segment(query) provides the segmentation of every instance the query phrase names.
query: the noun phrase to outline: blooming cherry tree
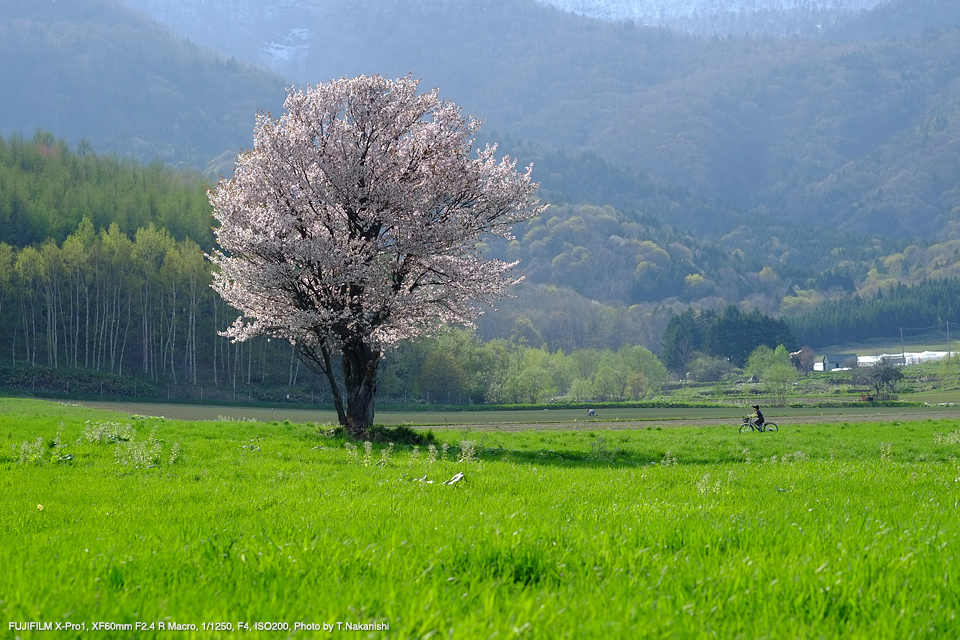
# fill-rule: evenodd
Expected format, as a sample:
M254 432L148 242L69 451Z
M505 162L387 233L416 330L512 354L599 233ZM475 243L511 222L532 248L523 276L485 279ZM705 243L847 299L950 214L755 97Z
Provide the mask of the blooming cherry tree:
M509 275L514 264L482 259L476 244L486 236L509 237L510 226L540 213L530 167L519 173L510 158L496 159L494 147L471 151L479 121L463 117L455 104L440 100L436 91L418 95L418 80L360 76L289 92L280 118L261 113L256 123L253 150L239 154L233 178L223 179L209 195L219 227L216 231L219 248L209 257L217 266L213 288L242 314L225 334L241 341L262 334L288 340L308 363L329 380L340 423L352 438L363 438L373 423L378 366L385 348L401 339L413 337L445 323L468 323L479 314L476 302L493 302L514 279ZM342 391L335 365L339 361L343 377Z

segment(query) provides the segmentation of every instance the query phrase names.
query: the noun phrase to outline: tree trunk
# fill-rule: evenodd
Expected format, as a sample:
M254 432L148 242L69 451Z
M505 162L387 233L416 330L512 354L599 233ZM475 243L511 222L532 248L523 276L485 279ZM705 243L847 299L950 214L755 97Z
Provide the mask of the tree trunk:
M355 440L368 438L374 420L375 398L377 383L377 375L381 354L363 341L358 340L344 345L341 351L342 363L347 400L344 427L348 436Z

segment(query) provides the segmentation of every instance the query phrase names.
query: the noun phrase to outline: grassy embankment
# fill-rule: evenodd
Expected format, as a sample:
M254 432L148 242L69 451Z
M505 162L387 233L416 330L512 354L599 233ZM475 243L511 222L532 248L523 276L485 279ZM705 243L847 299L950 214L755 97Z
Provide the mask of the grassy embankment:
M90 633L93 622L197 625L198 631L177 637L212 637L224 634L203 630L204 623L285 623L389 623L389 633L370 631L372 637L540 638L731 637L947 637L960 625L960 590L955 573L960 535L960 431L955 421L784 426L779 434L740 435L731 427L623 431L435 432L445 453L402 447L350 452L342 441L320 435L317 427L291 423L193 422L142 418L34 401L0 402L0 622L85 622L87 633L60 632L57 637L151 637L170 633L113 631ZM251 632L251 637L288 637L288 632ZM452 486L441 483L460 471L465 477ZM20 637L53 637L28 631Z

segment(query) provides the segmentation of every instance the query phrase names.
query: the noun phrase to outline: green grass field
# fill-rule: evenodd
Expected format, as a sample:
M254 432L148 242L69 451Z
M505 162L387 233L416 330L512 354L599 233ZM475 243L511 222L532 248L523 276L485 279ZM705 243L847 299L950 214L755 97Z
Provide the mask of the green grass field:
M777 434L739 435L733 426L611 431L437 431L439 451L405 447L350 450L315 426L288 422L182 421L147 418L45 402L7 399L0 402L0 622L7 637L38 638L266 637L479 638L954 638L960 628L960 587L956 575L960 537L960 426L955 420L787 425ZM30 625L81 624L81 630L32 631ZM170 625L195 625L196 631L168 631ZM296 624L317 625L320 630L296 630ZM459 473L464 477L453 485L442 484Z

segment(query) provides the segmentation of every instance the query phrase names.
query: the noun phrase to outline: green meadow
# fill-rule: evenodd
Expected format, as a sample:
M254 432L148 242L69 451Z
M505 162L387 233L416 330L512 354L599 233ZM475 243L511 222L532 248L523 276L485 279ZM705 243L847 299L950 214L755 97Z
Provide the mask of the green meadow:
M960 541L960 422L947 419L877 423L787 424L776 434L739 434L734 425L624 430L516 431L435 429L433 446L351 445L317 424L226 420L188 421L141 416L38 401L2 399L0 405L0 623L6 638L154 638L261 637L446 638L954 638L960 628L960 588L956 571Z

